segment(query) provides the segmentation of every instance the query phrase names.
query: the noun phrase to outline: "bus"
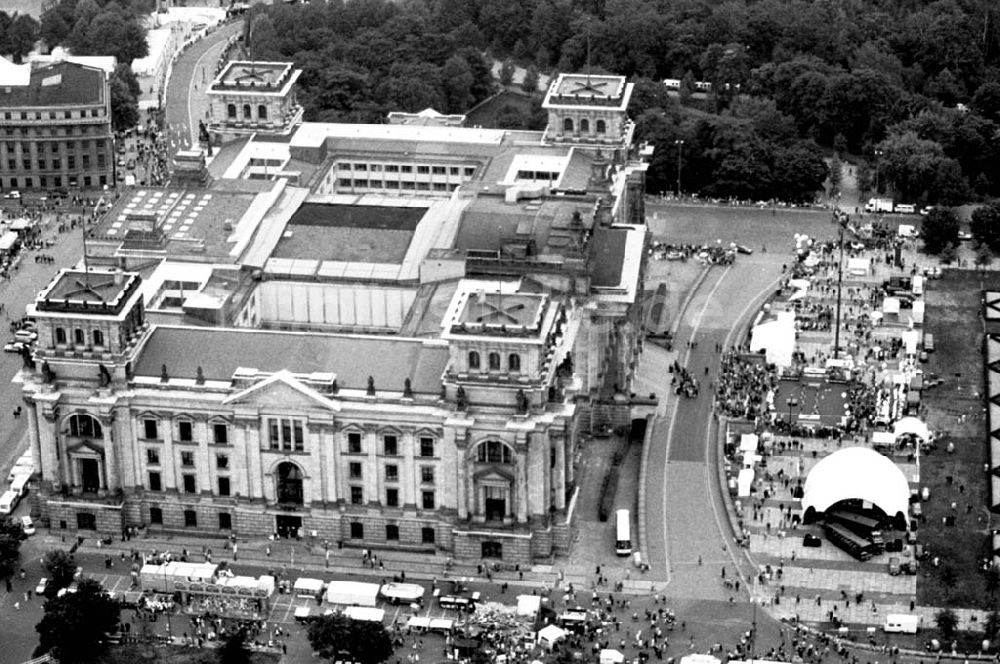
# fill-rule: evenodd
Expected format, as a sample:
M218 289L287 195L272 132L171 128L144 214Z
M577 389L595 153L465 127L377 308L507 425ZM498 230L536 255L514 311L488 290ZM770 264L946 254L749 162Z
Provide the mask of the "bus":
M881 529L881 523L878 519L851 512L840 510L833 510L827 515L828 519L836 522L857 534L868 539L876 548L876 553L883 553L885 546L884 540Z
M616 540L615 549L618 556L627 556L631 554L632 550L630 534L630 515L629 510L625 509L616 510Z
M867 539L851 531L840 524L827 521L824 525L824 529L828 539L833 543L860 561L865 561L869 559L876 553L875 546Z

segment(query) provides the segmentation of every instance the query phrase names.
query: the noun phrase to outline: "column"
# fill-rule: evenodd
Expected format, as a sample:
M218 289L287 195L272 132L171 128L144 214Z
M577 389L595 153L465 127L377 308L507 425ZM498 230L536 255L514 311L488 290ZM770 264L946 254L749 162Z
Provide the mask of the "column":
M362 483L364 490L364 503L382 502L382 497L379 492L378 461L377 452L380 441L376 424L365 424L362 445L364 456L362 463Z
M163 448L160 461L163 474L162 485L165 489L183 490L183 482L177 479L179 475L177 470L180 461L175 452L173 444L173 428L169 417L162 416L158 418L157 433L163 442Z
M466 430L446 427L441 443L443 448L440 453L443 459L447 459L447 455L453 456L454 462L454 498L459 520L467 520L470 512L469 500L470 470L467 460L467 447L465 443ZM445 466L440 469L445 471Z
M45 475L52 472L45 464L44 466L40 443L39 421L36 409L37 406L32 399L25 398L26 409L28 416L28 426L29 440L33 463L36 471L42 479L50 479Z
M122 488L119 482L118 461L118 451L114 442L114 427L115 423L114 412L107 414L101 414L99 419L102 429L102 437L104 458L101 488L113 491L117 488Z
M118 478L119 486L124 490L129 490L142 483L138 478L138 464L135 441L129 409L127 406L121 406L115 409L115 444L118 461L119 474Z
M400 436L399 447L402 458L401 466L399 470L401 479L400 484L403 494L400 498L402 505L416 505L421 481L419 466L416 459L419 455L418 435L413 428L403 429ZM439 507L443 506L444 495L438 495ZM444 450L439 449L438 454L443 456ZM443 443L439 446L444 448Z
M235 418L232 423L232 430L233 458L231 462L233 470L232 476L234 483L232 491L242 497L250 497L250 488L253 484L251 476L246 429L246 422Z
M215 455L208 442L208 434L207 421L195 421L192 426L194 439L198 446L196 462L197 482L199 492L206 491L214 495L217 487L215 480L217 473Z
M347 503L348 497L343 477L344 470L343 466L342 453L344 443L341 436L342 425L337 421L331 433L330 450L332 473L331 497L334 502L342 500Z
M55 430L55 414L51 412L46 412L45 404L36 404L36 408L42 408L41 419L37 418L37 410L32 409L35 414L37 423L38 441L41 462L40 467L43 472L43 480L50 482L54 485L64 484L63 469L59 459L65 460L64 456L57 455L59 440Z
M248 476L249 481L248 488L248 496L254 499L265 498L267 494L264 486L265 480L263 473L260 444L260 431L261 423L260 419L255 417L246 423L246 432L247 442L245 450L247 456Z
M515 447L515 456L516 460L515 469L515 506L516 520L519 524L527 521L528 513L528 448L523 444L517 444Z
M555 465L552 480L555 495L554 500L554 505L557 510L565 510L566 506L566 438L562 433L556 434L549 433L555 450Z

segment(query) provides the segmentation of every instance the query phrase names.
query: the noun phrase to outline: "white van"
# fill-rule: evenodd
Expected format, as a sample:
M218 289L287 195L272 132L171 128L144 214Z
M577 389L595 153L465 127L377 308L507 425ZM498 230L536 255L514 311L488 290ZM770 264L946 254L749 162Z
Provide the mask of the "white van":
M19 503L21 497L19 493L8 489L0 498L0 514L11 514L16 508Z
M890 614L886 616L883 631L887 633L898 633L917 634L922 621L922 615L896 614Z
M38 337L37 333L29 330L19 329L14 334L14 340L29 344L34 342Z
M19 460L12 468L7 477L8 482L13 482L17 476L24 475L32 475L34 471L34 465L29 461L27 463L23 463Z

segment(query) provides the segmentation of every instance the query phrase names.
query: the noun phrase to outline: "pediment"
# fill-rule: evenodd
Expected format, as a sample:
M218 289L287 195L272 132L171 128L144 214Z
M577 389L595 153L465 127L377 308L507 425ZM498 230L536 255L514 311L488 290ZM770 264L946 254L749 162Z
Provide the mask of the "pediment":
M502 484L507 485L512 484L514 479L512 475L496 468L489 468L474 473L473 477L477 482L498 485Z
M103 447L97 443L89 439L84 439L72 445L67 446L67 452L71 454L95 454L103 457L104 452Z
M293 411L321 407L330 410L333 406L332 401L310 387L303 384L287 372L280 372L227 398L225 404L250 406L275 410L286 410Z

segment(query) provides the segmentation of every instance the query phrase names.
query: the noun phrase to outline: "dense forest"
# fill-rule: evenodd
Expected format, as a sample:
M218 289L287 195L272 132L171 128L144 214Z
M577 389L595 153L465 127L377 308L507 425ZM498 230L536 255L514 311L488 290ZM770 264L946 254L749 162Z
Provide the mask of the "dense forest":
M419 110L430 105L445 112L462 112L494 92L488 63L505 59L546 72L583 70L589 63L593 70L626 74L638 84L632 110L641 137L658 145L649 188L668 191L676 186L679 151L684 192L755 199L809 200L828 174L822 157L834 153L859 164L858 175L862 189L886 191L907 202L951 204L1000 193L1000 4L990 0L728 0L364 0L269 7L254 19L252 49L255 57L293 58L303 69L303 98L310 120L380 121L388 110ZM666 77L682 80L679 93L669 97L660 82ZM706 95L695 92L694 81L710 82L713 90Z

